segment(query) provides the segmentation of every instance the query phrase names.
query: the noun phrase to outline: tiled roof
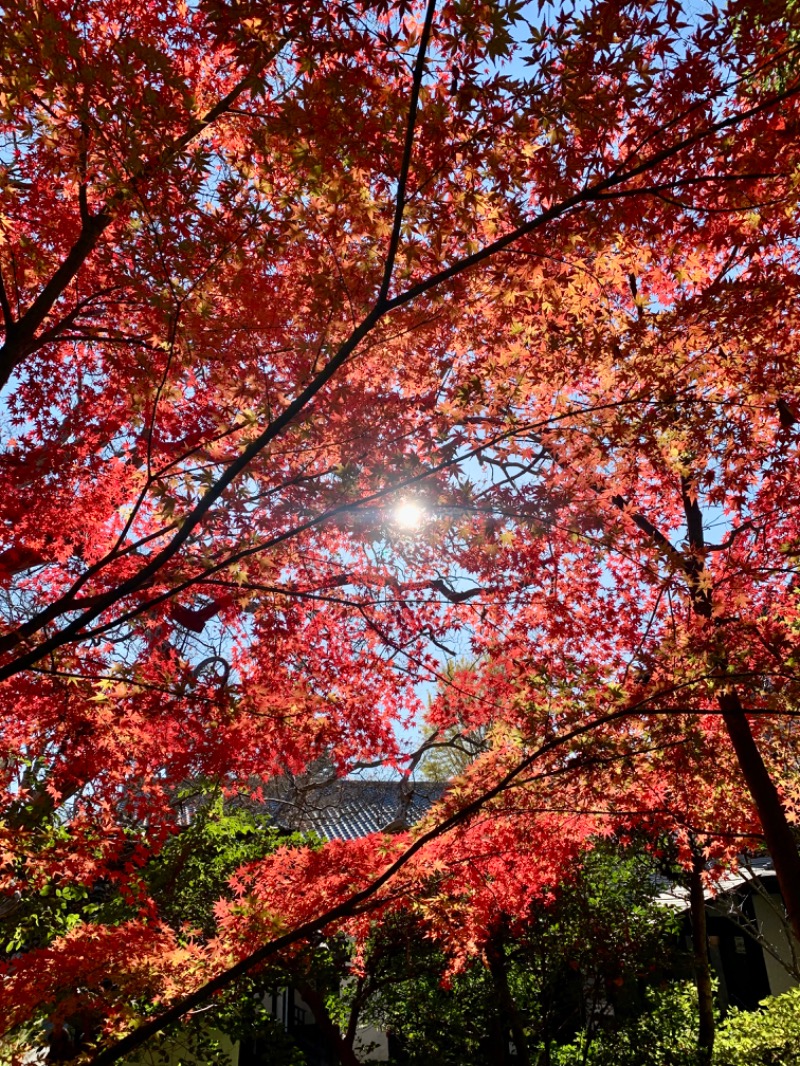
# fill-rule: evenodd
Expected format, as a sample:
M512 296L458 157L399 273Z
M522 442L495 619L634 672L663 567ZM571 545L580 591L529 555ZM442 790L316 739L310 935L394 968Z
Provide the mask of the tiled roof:
M275 823L285 829L315 832L328 839L356 839L378 831L395 831L407 828L419 821L444 791L443 784L427 782L381 781L344 778L301 791L272 786L265 806Z
M763 856L749 860L748 866L726 872L714 884L713 888L706 886L704 892L705 900L712 900L716 897L735 890L745 888L756 878L765 879L776 876L771 857ZM664 877L656 878L658 892L654 900L657 904L677 910L687 910L689 905L689 892L688 888L669 881Z
M393 832L409 828L422 818L444 792L445 785L428 781L398 780L385 781L350 778L319 780L287 777L266 782L254 793L264 798L256 799L252 794L229 801L232 807L243 807L256 813L266 813L278 828L294 832L312 832L327 839L357 839L375 832ZM180 800L180 818L183 824L190 822L200 806L207 802L201 794Z

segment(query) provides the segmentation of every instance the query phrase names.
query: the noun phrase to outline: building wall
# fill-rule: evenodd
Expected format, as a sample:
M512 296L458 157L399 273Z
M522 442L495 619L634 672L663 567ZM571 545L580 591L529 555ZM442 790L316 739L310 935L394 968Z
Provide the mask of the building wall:
M760 896L755 894L754 899L755 915L764 937L776 950L780 958L791 965L792 959L792 951L787 934L785 923L781 921L775 906ZM771 994L778 995L797 986L798 982L770 952L764 950L764 957ZM800 959L800 948L795 940L794 947ZM780 897L775 897L775 903L780 907Z
M389 1062L389 1047L387 1033L372 1026L367 1026L359 1029L354 1045L354 1051L359 1062Z

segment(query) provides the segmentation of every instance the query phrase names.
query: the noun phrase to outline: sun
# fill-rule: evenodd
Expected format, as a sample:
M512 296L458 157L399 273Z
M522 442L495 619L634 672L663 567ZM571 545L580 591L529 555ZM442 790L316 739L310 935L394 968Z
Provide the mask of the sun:
M415 500L406 499L399 502L394 509L393 514L393 522L405 530L413 530L417 529L422 525L425 515L424 508Z

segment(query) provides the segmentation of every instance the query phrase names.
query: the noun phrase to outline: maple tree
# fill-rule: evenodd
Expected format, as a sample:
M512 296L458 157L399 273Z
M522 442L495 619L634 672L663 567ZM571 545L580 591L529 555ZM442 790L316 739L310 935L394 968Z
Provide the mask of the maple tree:
M385 905L433 877L460 878L478 853L467 952L477 950L491 881L510 909L528 907L593 834L605 833L620 813L591 806L603 794L646 816L696 802L705 824L732 821L731 838L763 828L795 930L800 934L800 859L793 833L798 785L783 769L797 742L784 721L796 712L798 419L796 222L800 93L795 4L734 2L698 15L669 0L606 0L533 12L520 4L334 0L187 4L38 0L2 10L0 311L3 319L0 561L4 892L10 897L58 878L66 885L127 884L177 827L176 791L195 780L234 790L331 758L340 774L363 762L408 765L397 730L421 710L416 683L437 678L454 637L468 641L476 666L456 672L431 711L435 728L493 729L494 743L421 833L272 857L240 878L244 906L220 910L219 937L201 943L175 935L145 895L138 918L122 925L88 923L9 964L7 1025L84 1000L104 1004L97 1062L111 1062L259 961L312 931ZM419 529L405 528L392 517L399 501L418 507ZM148 997L162 1013L141 1026L131 1003ZM503 816L474 817L495 803Z

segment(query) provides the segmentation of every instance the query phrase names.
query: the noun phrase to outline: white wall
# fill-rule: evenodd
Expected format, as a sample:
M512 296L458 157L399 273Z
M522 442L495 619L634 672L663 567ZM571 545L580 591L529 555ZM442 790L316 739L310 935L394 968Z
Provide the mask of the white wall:
M372 1026L367 1026L359 1029L354 1043L354 1052L360 1062L371 1061L388 1062L389 1058L388 1038L385 1032Z
M791 962L792 954L785 927L773 905L756 893L754 897L755 916L765 939L775 948L782 959ZM765 950L764 956L771 994L777 995L796 987L798 983L772 954ZM800 947L795 940L795 950L800 960ZM779 897L775 897L775 905L779 907L781 903Z

